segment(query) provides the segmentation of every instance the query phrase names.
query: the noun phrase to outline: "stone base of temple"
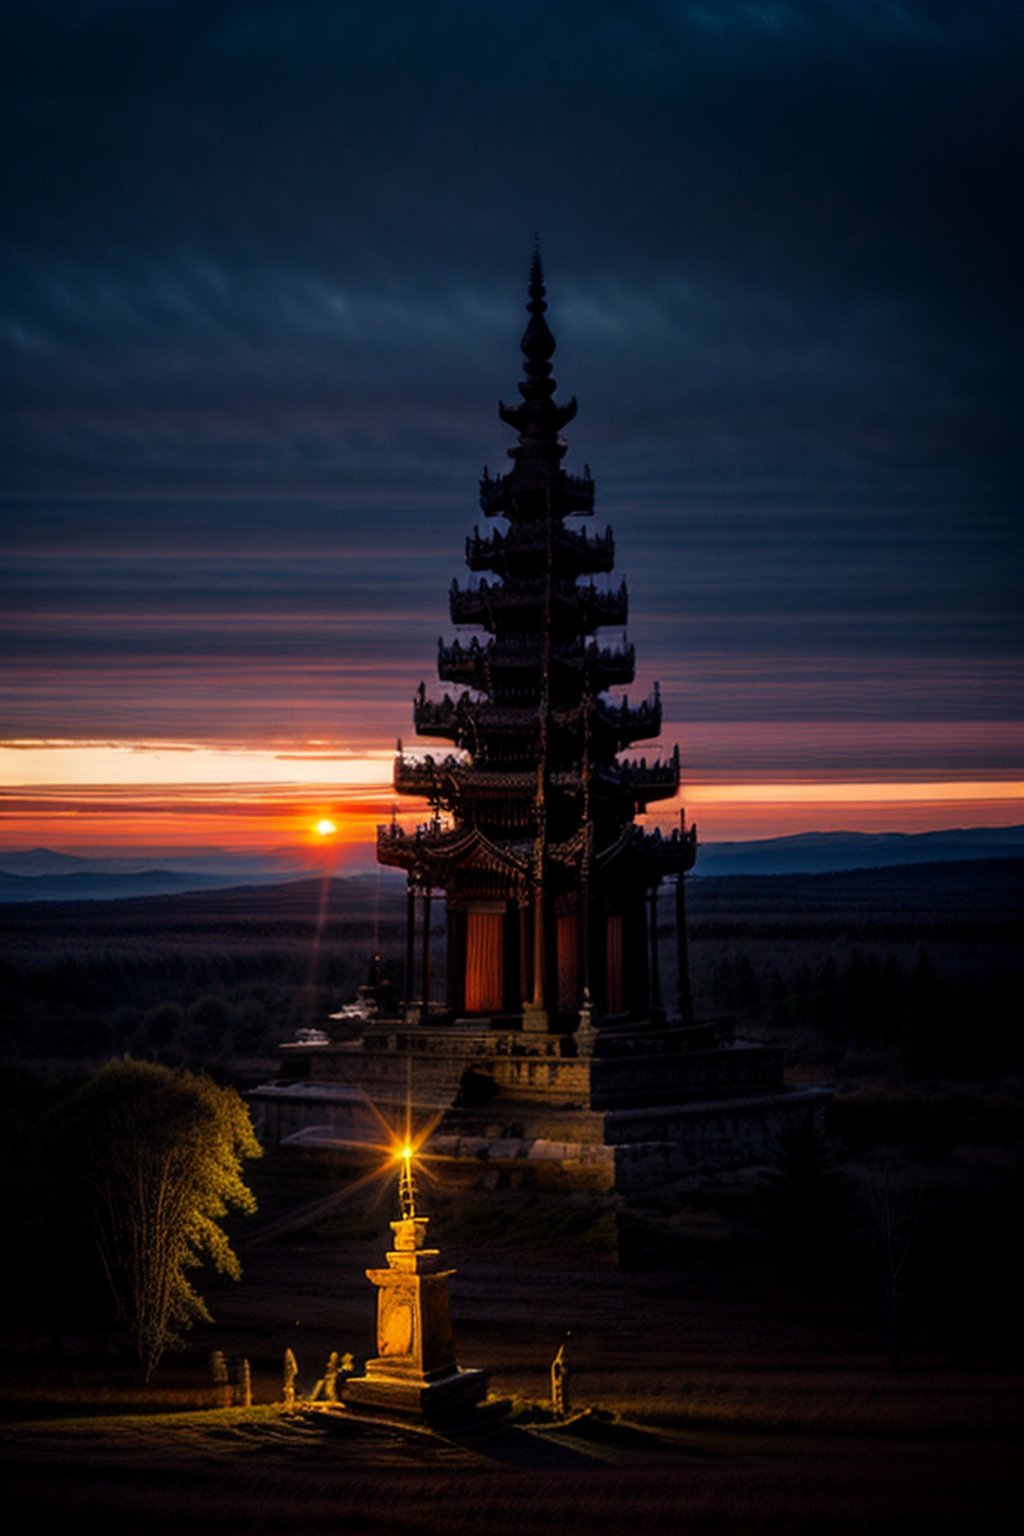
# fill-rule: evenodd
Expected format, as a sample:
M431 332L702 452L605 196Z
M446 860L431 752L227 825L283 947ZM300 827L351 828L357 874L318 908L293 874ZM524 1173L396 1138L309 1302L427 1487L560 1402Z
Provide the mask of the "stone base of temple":
M356 1410L416 1417L432 1423L457 1417L475 1408L486 1397L487 1385L486 1372L479 1369L459 1369L438 1380L430 1381L378 1375L350 1378L345 1385L342 1397L346 1407Z
M496 1021L467 1018L433 1026L411 1026L398 1019L375 1021L356 1043L282 1047L283 1078L249 1095L260 1133L270 1144L329 1149L357 1161L364 1141L367 1157L379 1155L380 1123L370 1104L385 1112L403 1105L411 1082L413 1124L435 1123L428 1151L467 1178L538 1188L582 1188L631 1192L656 1182L771 1163L788 1136L811 1116L822 1126L829 1089L785 1085L781 1049L734 1038L730 1021L719 1019L690 1024L660 1019L606 1021L590 1032L583 1052L575 1035L537 1034Z
M822 1129L829 1090L804 1086L768 1093L598 1114L582 1110L539 1111L536 1105L496 1101L489 1116L456 1110L447 1114L430 1141L431 1156L439 1162L477 1169L481 1180L528 1188L605 1190L627 1195L704 1173L727 1172L771 1163L782 1143L810 1117Z

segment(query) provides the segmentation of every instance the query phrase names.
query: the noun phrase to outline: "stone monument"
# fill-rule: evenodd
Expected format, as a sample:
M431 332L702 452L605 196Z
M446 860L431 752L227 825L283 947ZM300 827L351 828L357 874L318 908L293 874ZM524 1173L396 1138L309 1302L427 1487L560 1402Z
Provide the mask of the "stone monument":
M415 1415L428 1420L442 1419L473 1407L486 1395L486 1373L478 1369L460 1369L456 1362L450 1311L449 1283L456 1270L443 1267L439 1249L426 1247L429 1218L417 1214L411 1164L412 1148L403 1148L399 1190L402 1217L390 1223L395 1247L386 1254L387 1268L366 1270L367 1277L377 1289L377 1356L367 1361L364 1376L348 1379L342 1393L346 1407Z

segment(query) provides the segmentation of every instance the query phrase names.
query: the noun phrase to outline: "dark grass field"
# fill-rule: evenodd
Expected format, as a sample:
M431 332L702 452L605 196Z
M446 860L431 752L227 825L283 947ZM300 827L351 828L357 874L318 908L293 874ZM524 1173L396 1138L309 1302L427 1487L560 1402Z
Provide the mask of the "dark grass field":
M506 1421L446 1436L280 1408L282 1354L295 1351L300 1395L310 1394L330 1351L372 1352L374 1298L363 1269L381 1261L394 1192L381 1181L356 1193L339 1167L267 1157L251 1171L261 1212L234 1228L244 1279L202 1283L217 1321L164 1361L145 1393L105 1337L69 1326L56 1359L23 1244L34 1219L34 1136L48 1104L113 1049L215 1068L243 1084L274 1065L260 1053L306 1015L351 996L374 938L399 953L400 913L339 882L317 945L315 887L6 910L0 950L0 989L7 1046L1 1146L10 1241L0 1354L0 1479L12 1528L123 1532L622 1533L982 1533L1021 1529L1024 1450L1024 1276L1018 1252L1024 1148L1021 1078L1021 865L1012 861L830 876L695 882L689 909L698 1008L735 1010L740 1030L784 1045L790 1076L836 1086L830 1127L835 1163L655 1192L629 1216L600 1198L467 1189L438 1168L423 1193L445 1255L457 1268L452 1305L461 1363L487 1368L493 1393L513 1404ZM884 1301L858 1181L880 1155L897 1164L915 1198L901 1369L891 1370ZM252 1363L255 1408L219 1409L207 1361L213 1349ZM544 1419L549 1362L568 1333L576 1420L561 1426ZM639 1229L652 1242L624 1254L621 1233Z
M437 1237L459 1271L452 1285L459 1360L489 1369L491 1392L513 1405L504 1421L435 1434L280 1407L282 1351L292 1348L299 1362L298 1392L308 1397L330 1349L372 1352L374 1301L362 1270L381 1259L391 1207L384 1184L338 1203L337 1215L263 1243L258 1218L242 1247L244 1278L208 1286L216 1319L182 1356L169 1357L145 1394L112 1356L69 1351L62 1365L25 1355L26 1340L11 1331L5 1356L6 1422L0 1432L5 1508L18 1519L65 1530L414 1533L639 1531L937 1533L1013 1531L1022 1512L1022 1371L1004 1355L983 1354L968 1364L920 1347L901 1371L888 1370L884 1327L875 1308L842 1289L795 1278L778 1265L734 1252L671 1270L625 1273L616 1266L599 1209L571 1220L556 1201L434 1188ZM252 1362L255 1408L216 1409L205 1356L214 1347ZM559 1426L546 1414L548 1362L568 1332L574 1420ZM264 1174L266 1221L286 1203L300 1210L316 1186L279 1168Z

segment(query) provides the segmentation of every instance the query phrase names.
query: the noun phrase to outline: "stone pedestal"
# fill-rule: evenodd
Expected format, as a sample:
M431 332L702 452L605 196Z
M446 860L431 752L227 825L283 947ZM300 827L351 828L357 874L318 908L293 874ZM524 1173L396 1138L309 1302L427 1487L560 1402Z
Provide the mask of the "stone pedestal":
M377 1356L367 1361L365 1375L347 1380L343 1395L346 1406L411 1414L427 1419L439 1419L472 1407L486 1395L486 1373L481 1370L461 1370L456 1363L450 1312L449 1281L456 1271L442 1268L440 1251L425 1246L429 1217L410 1216L391 1223L395 1248L386 1254L387 1268L366 1270L367 1277L377 1288Z

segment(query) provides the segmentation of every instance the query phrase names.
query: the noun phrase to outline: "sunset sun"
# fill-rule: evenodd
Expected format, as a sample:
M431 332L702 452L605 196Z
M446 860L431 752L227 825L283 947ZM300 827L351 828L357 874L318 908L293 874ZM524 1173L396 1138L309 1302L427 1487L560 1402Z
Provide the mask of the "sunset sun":
M315 826L316 832L322 837L326 838L332 836L337 830L335 823L326 817L318 821Z

